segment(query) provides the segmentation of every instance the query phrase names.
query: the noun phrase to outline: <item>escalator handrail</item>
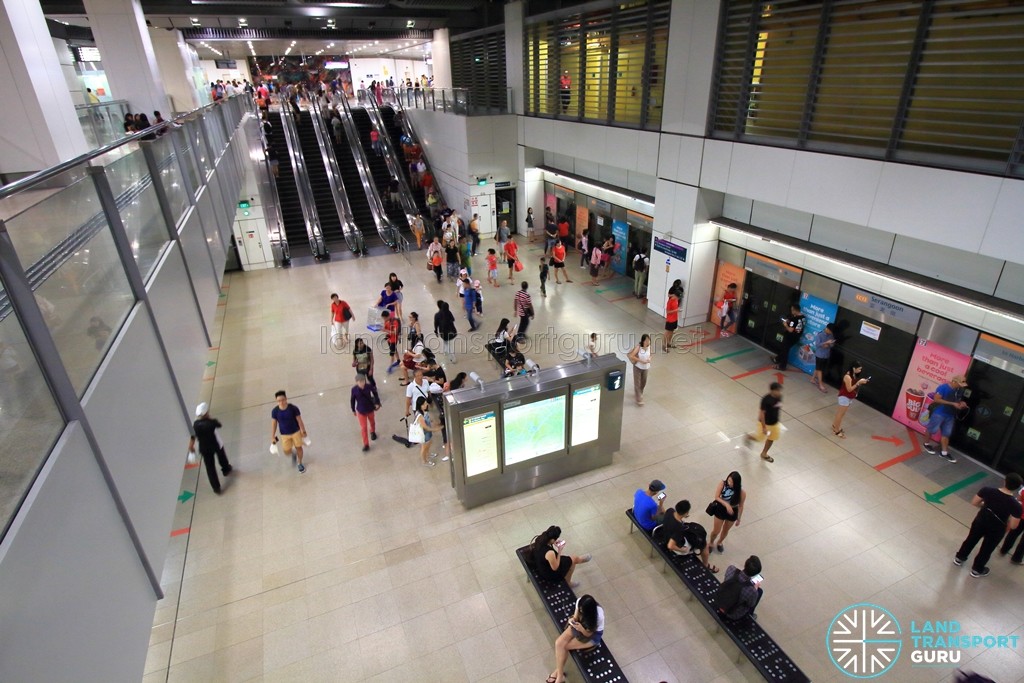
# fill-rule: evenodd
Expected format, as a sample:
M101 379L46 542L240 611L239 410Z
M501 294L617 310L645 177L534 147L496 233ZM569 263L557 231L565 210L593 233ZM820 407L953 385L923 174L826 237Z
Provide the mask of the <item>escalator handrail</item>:
M391 103L396 113L401 113L401 126L404 133L409 136L410 140L414 143L419 144L421 151L421 158L433 178L433 184L432 189L438 201L438 207L448 207L440 188L437 175L433 171L422 145L412 126L412 123L404 107L401 103L401 99L395 89L385 89L385 94L390 96Z
M370 172L369 162L361 143L359 133L352 116L351 108L343 92L339 92L334 98L333 103L336 107L340 101L344 111L342 119L351 152L365 192L367 197L377 230L379 235L386 245L393 249L398 248L397 236L399 231L386 215L378 190Z
M280 110L282 129L285 139L304 222L311 250L315 258L320 258L326 255L327 251L309 184L309 180L295 123L290 109L287 105L283 105Z
M408 183L399 158L384 124L383 118L374 98L366 98L370 106L364 105L364 109L368 112L371 124L377 131L384 148L384 158L392 178L398 180L399 186L400 202L410 225L420 211L413 197L412 191Z
M257 179L257 190L260 194L260 200L264 207L264 214L268 228L268 233L272 247L275 243L281 246L283 259L288 252L287 235L284 229L280 208L280 199L268 152L269 148L269 142L260 120L255 120L256 128L259 132L259 142L251 146L250 153L261 153L265 176L265 189L263 179ZM263 196L264 190L268 196Z
M335 208L338 214L346 244L351 251L358 254L362 253L363 238L362 233L356 224L349 204L343 179L341 178L340 169L334 150L333 144L329 143L330 133L326 131L325 122L318 96L311 98L311 118L320 154L326 170Z

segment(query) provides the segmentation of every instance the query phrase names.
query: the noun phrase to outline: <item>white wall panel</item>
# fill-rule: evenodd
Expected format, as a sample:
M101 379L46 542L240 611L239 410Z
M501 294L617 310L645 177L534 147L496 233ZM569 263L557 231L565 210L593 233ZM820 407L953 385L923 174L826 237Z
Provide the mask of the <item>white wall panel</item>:
M675 178L680 182L696 186L700 184L701 169L704 146L703 139L695 137L679 137L679 150L675 174Z
M637 160L634 168L629 170L636 170L649 175L653 176L657 175L659 148L659 134L650 132L637 132L636 147ZM609 161L619 165L613 158L605 161Z
M656 193L657 178L647 174L630 171L626 173L628 177L626 186L629 190L653 197Z
M156 318L158 328L167 348L174 374L186 404L190 404L199 395L202 376L202 363L206 355L209 342L204 331L199 311L195 307L191 294L187 273L179 250L175 248L167 250L153 277L149 281L148 297Z
M733 147L727 192L733 194L778 205L785 205L796 155L796 151L755 145L735 144Z
M731 162L734 143L725 141L706 139L703 144L703 150L700 174L700 187L724 192L728 192Z
M878 161L806 152L796 152L786 205L791 208L857 224L867 225L884 164Z
M896 236L889 264L893 266L934 278L942 282L957 285L988 294L994 294L1003 262L997 259L954 249L943 245L904 236Z
M554 138L552 121L535 117L524 117L524 127L525 137L522 141L525 145L545 150L553 150L553 144ZM410 114L416 122L415 111L411 109Z
M967 251L978 251L1001 184L1000 179L968 173L921 167L904 164L885 163L876 199L868 225L875 228L946 245Z
M1024 265L1024 180L1003 179L981 245L981 253Z
M212 212L208 193L204 192L199 199L199 211L192 211L179 233L179 238L201 308L201 313L207 329L212 329L220 290L212 265L200 217L204 208Z
M762 202L754 201L752 209L750 222L756 226L806 241L810 235L812 215L808 213L782 207Z
M676 183L658 178L655 192L654 231L665 233L673 230L676 216L675 207L675 189Z
M686 291L685 310L683 324L694 324L707 320L714 282L714 275L717 258L717 241L693 243L687 258L690 265L690 274Z
M666 73L666 82L672 85L666 89L662 123L663 131L703 136L706 126L715 48L718 32L719 0L676 0L672 5Z
M753 200L729 194L724 195L722 215L727 218L745 223L750 223L753 207Z
M638 147L640 135L639 131L619 128L607 127L607 145L606 154L603 160L606 163L611 163L626 169L637 169Z
M888 262L895 236L891 233L816 215L813 219L810 237L811 242L883 263Z
M657 176L661 178L667 178L672 180L681 181L678 175L678 171L681 141L683 140L682 136L664 134L660 136L660 144L658 158L658 165Z
M140 680L144 666L156 599L80 426L73 422L58 441L0 547L0 642L5 656L0 657L0 680L82 683Z
M599 179L601 166L599 162L580 159L575 159L571 165L574 169L574 173L581 176L592 179Z
M629 174L627 170L604 164L600 164L597 179L605 183L618 187L627 187L629 182L628 178Z
M188 435L188 429L163 358L159 350L156 334L144 309L139 305L133 310L91 383L82 402L91 427L147 556L156 570L163 566L184 462L183 446ZM139 379L145 377L145 390L139 390Z
M1010 262L1005 262L1000 276L996 291L995 296L1002 299L1019 303L1024 302L1024 265Z

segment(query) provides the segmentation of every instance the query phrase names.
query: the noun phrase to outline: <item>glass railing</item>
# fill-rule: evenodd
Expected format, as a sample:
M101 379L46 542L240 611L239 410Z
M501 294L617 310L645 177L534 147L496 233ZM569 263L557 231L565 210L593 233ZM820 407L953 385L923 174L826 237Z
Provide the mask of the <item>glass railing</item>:
M230 135L253 105L248 97L216 104L104 146L94 151L0 188L0 472L0 528L6 527L64 427L68 403L84 395L118 333L145 290L163 253L179 237L177 228L206 176L199 168L209 168L226 151ZM152 142L141 139L156 134ZM203 139L202 127L210 139Z
M113 100L113 101L94 104L76 105L76 112L87 142L92 149L108 145L126 136L124 125L125 116L129 111L129 103L125 100Z
M496 101L494 97L475 94L471 89L461 88L429 88L423 89L407 88L383 89L378 97L374 96L373 101L379 104L391 104L397 99L406 109L422 109L467 116L497 115L514 113L513 93L511 88L506 88L504 102ZM370 99L369 89L357 92L357 103L363 103Z

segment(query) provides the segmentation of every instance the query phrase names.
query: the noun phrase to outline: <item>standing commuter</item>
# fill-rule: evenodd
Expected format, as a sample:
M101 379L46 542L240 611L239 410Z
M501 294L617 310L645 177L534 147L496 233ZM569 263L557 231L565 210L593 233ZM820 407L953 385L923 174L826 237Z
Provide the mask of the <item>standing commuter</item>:
M778 440L781 430L779 421L782 403L782 384L773 381L769 388L769 393L763 396L760 402L758 420L758 429L745 437L748 445L752 442L764 442L760 457L771 464L775 460L768 453L774 442Z
M564 271L566 283L571 283L568 272L565 268L566 256L566 247L564 243L558 242L552 248L551 264L555 270L555 280L556 284L561 284L561 275Z
M470 332L476 331L478 327L473 315L476 305L478 294L468 277L462 280L463 286L463 303L467 318L470 325Z
M457 334L454 317L447 302L441 300L437 302L438 310L434 316L434 333L442 339L443 345L443 351L452 363L456 363L456 359L454 349L453 342Z
M968 535L952 560L958 567L964 563L980 540L981 547L972 565L971 576L977 578L987 577L990 572L987 563L992 553L1007 531L1012 531L1018 527L1023 509L1017 498L1018 492L1022 485L1022 476L1016 473L1011 473L1005 476L1003 488L982 487L972 499L972 505L980 508L970 528Z
M306 469L303 463L303 441L308 435L298 406L289 403L285 390L281 390L275 393L276 405L272 412L272 422L271 445L277 442L276 434L279 430L281 435L279 449L280 454L285 454L294 451L299 473L304 473Z
M665 324L665 329L666 339L664 343L664 351L667 352L674 347L674 339L675 333L678 327L678 317L680 300L675 291L670 290L666 305Z
M638 251L633 259L634 279L634 294L636 298L642 298L645 280L650 261L648 256L642 251Z
M554 221L553 217L549 217L545 223L545 245L544 254L547 255L550 250L558 239L558 228Z
M441 283L442 275L442 269L443 255L445 251L441 244L439 236L434 236L427 248L427 258L428 268L433 271L437 281L437 283Z
M353 414L359 422L364 452L369 451L369 440L377 440L377 435L375 429L375 411L381 408L381 403L375 386L368 383L365 375L357 374L355 379L356 384L351 391L350 403Z
M1006 555L1010 553L1013 548L1014 543L1021 537L1024 530L1024 525L1018 524L1016 528L1012 530L1008 533L1000 550L1000 555ZM1024 541L1021 541L1011 557L1011 563L1018 565L1024 565ZM1024 491L1018 490L1018 502L1024 503Z
M503 249L503 253L508 266L508 279L511 283L514 281L515 265L518 260L518 246L513 236L510 236Z
M479 222L479 215L474 213L469 225L469 232L471 251L471 256L476 256L478 252L480 243Z
M708 540L709 549L713 547L720 553L724 553L724 541L732 527L740 524L747 493L743 490L740 472L733 471L722 481L718 485L714 499L709 509L714 519L712 532Z
M641 337L639 344L629 352L628 358L633 365L633 373L635 397L637 405L644 406L643 393L646 386L648 373L651 362L651 340L650 335L645 333Z
M530 321L534 318L534 309L532 303L532 299L528 291L528 282L522 281L520 292L517 292L514 298L514 313L519 318L518 333L517 338L525 338Z
M340 299L338 294L331 293L331 302L332 340L340 346L344 346L348 344L349 338L349 322L355 318L351 309L346 301Z
M941 457L952 463L957 462L956 457L949 453L949 442L956 411L967 408L967 404L963 401L964 391L967 387L966 377L962 375L954 375L949 382L939 386L936 390L929 408L930 412L930 417L925 428L930 440L924 444L924 449L932 454L936 453L935 444L931 439L938 433L941 449Z
M781 323L783 328L783 340L781 349L777 355L773 357L773 363L774 367L782 371L787 370L790 351L799 341L804 330L805 318L802 314L799 305L793 303L790 307L790 313L788 317L782 319Z
M846 438L842 425L843 419L849 407L856 398L860 387L868 383L869 379L860 377L862 366L859 361L854 361L848 371L844 374L837 398L838 406L832 425L833 434L840 438Z
M823 377L823 373L828 367L832 349L836 342L834 335L834 328L832 323L828 323L823 329L815 335L813 342L815 361L815 370L810 381L817 386L822 393L827 393ZM733 291L733 307L736 303L735 284L731 284ZM725 319L723 317L723 336L727 336Z
M216 494L220 494L222 490L215 466L219 463L222 473L226 477L234 470L227 458L226 452L215 431L222 426L220 422L209 415L209 405L204 402L198 405L195 411L196 419L193 425L195 435L189 439L188 452L194 452L197 441L211 487Z

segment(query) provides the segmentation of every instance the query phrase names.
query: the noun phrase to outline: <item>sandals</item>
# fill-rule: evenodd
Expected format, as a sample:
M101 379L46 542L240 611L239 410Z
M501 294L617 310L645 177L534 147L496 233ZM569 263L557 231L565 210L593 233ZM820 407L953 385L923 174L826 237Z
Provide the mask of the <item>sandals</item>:
M556 683L557 679L555 675L549 675L547 679L546 678L546 683Z
M766 455L762 455L761 458L767 462L772 463L774 462L774 458L772 456Z
M714 565L708 564L707 567L711 572L711 573L715 574L719 573L720 569Z
M716 549L718 553L724 553L724 545L719 543L718 545L717 543Z
M833 432L835 436L841 439L845 439L847 437L846 436L843 429L839 429L837 432L834 428Z

